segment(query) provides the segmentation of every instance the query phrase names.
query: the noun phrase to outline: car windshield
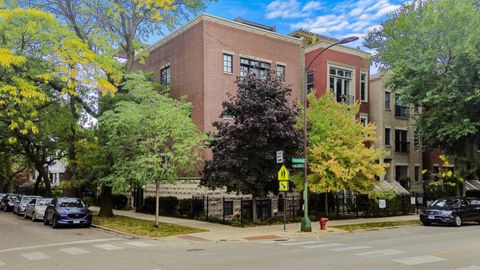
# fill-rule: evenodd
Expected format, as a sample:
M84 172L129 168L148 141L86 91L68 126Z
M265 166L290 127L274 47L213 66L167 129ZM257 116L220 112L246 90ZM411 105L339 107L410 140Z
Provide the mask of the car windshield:
M58 202L58 207L85 207L84 203L80 200L78 199L70 199L66 200L62 200Z
M51 201L51 199L39 199L41 200L37 200L36 204L38 205L36 206L47 206Z
M434 201L432 205L430 206L434 206L444 208L459 206L459 202L461 202L457 199L441 199Z
M21 204L26 204L28 203L36 197L22 197L21 202Z

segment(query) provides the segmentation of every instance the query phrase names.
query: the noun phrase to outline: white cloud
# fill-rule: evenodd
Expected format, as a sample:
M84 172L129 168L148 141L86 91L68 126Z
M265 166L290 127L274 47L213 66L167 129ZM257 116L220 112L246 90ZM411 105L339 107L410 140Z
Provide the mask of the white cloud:
M318 1L310 1L303 6L302 11L305 12L310 12L322 9L322 6L320 2Z
M281 18L288 19L299 18L311 16L313 12L320 10L322 7L320 1L310 1L303 5L297 0L274 0L267 5L266 10L266 17L269 19Z
M296 0L276 0L271 2L271 3L267 5L266 10L267 14L266 17L270 19L279 18L297 18L302 17L304 16L300 10L301 8L301 4Z

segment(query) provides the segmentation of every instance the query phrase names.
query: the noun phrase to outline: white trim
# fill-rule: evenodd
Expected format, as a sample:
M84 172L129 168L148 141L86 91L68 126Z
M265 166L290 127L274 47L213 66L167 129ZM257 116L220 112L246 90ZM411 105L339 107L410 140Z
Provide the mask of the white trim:
M361 124L362 122L362 120L366 120L366 125L365 126L369 125L368 124L368 115L361 114L359 118Z
M160 71L165 68L170 67L171 67L171 63L169 61L168 63L161 66L160 66L158 70L160 70Z
M332 50L350 54L365 58L366 58L370 57L370 53L357 49L346 46L341 45L337 45L330 48L328 50ZM325 48L333 44L333 42L331 42L319 41L319 42L309 45L305 47L304 48L305 53L307 53L311 52L320 48Z
M360 101L363 102L368 102L369 100L369 85L368 81L369 81L368 77L368 72L362 71L360 71L360 77L359 75L360 81ZM361 98L361 90L362 78L362 74L366 75L365 76L365 98L363 101Z
M224 50L222 50L223 55L224 54L228 54L234 56L235 54L235 53L230 51Z
M401 127L396 127L393 129L398 130L405 131L409 131L408 126L407 128Z
M405 166L409 167L409 164L407 163L395 163L395 166Z
M326 81L326 87L327 91L333 90L329 88L330 80L330 74L329 72L331 67L336 68L347 70L352 72L352 76L350 86L351 84L351 90L354 102L356 102L356 76L355 67L338 63L330 62L332 61L327 61L327 67L326 74L327 72Z
M247 58L247 59L259 61L271 64L273 64L273 61L271 60L258 57L256 57L248 55L242 54L241 53L239 54L240 58Z
M277 60L276 65L281 65L285 67L287 66L287 64L282 62L278 62Z

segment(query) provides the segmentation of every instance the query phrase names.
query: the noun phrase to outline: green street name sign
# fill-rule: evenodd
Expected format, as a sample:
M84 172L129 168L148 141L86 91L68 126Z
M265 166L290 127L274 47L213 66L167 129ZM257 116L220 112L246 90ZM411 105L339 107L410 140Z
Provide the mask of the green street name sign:
M292 164L292 168L304 168L304 165L306 164Z
M294 157L293 159L292 157L292 163L299 163L303 164L305 163L305 159L301 158Z

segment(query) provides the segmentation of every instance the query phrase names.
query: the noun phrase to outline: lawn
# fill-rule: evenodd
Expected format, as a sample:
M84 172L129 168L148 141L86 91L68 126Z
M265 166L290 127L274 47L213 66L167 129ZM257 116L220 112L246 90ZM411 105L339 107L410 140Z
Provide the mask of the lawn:
M174 224L166 223L160 223L159 228L156 228L153 221L144 220L121 216L117 216L110 218L99 217L98 215L93 215L93 224L118 231L139 236L154 237L164 237L176 235L188 234L201 232L205 232L205 230L189 227Z
M407 221L383 222L376 222L366 223L347 225L343 225L331 226L331 227L340 229L351 232L352 231L361 230L365 230L383 228L395 227L400 226L419 225L421 221L415 220L409 220Z

